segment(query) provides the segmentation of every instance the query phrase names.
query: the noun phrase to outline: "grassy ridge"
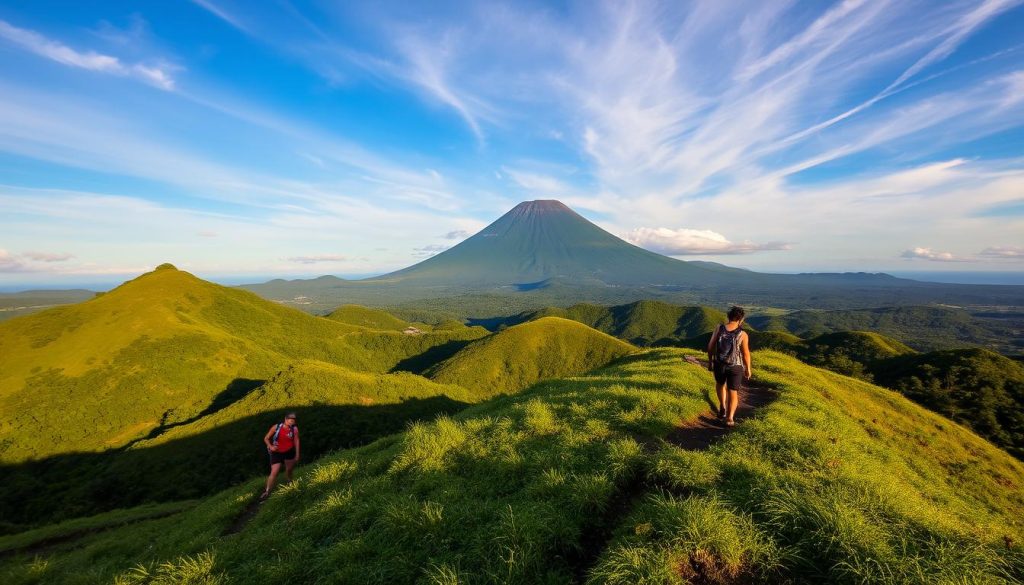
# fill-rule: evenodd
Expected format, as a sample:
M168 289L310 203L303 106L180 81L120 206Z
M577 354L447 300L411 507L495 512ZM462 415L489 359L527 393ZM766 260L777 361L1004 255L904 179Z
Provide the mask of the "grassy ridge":
M449 355L467 342L487 334L482 328L455 327L410 337L397 331L378 331L316 317L263 300L250 292L211 284L167 265L84 303L56 308L0 324L0 433L0 463L14 463L70 451L98 451L120 447L163 428L187 422L236 397L247 386L267 379L295 360L312 359L362 371L381 372L426 366L403 363L444 345L441 355ZM27 424L33 428L31 434L18 431Z
M29 524L49 519L72 517L147 502L202 497L265 471L267 460L261 437L271 425L281 420L285 410L298 410L303 434L303 456L308 462L331 450L363 444L385 435L401 431L410 421L430 419L438 415L454 413L478 399L461 386L438 384L408 373L380 374L357 372L322 362L303 361L293 364L229 406L189 423L169 428L155 437L134 442L128 450L94 454L68 454L0 469L5 477L5 488L0 494L0 516L10 523Z
M884 389L807 366L775 352L754 355L760 377L780 389L780 398L707 452L691 452L664 441L675 423L708 408L709 372L682 363L680 349L658 349L624 360L591 375L542 383L519 395L500 398L434 422L414 424L406 433L330 457L301 473L297 484L277 492L239 535L220 537L257 487L255 481L215 497L171 520L153 520L90 537L78 548L46 558L13 558L1 568L6 583L219 582L499 583L681 583L688 579L710 582L1013 582L1024 578L1020 509L1023 505L1024 466L964 429Z
M614 359L635 352L635 347L576 322L556 317L544 317L502 331L475 342L427 371L426 375L437 382L462 385L473 389L480 395L488 397L518 391L540 380L580 374L602 366Z
M512 325L546 317L558 317L576 321L603 332L634 344L646 346L689 338L711 331L718 324L725 321L724 313L707 307L695 306L680 306L652 300L644 300L621 305L606 306L584 303L576 304L566 308L550 307L535 311L527 311L506 319L483 320L493 326Z
M982 349L960 349L906 355L870 364L870 371L877 382L897 390L916 402L974 430L1020 459L1024 459L1024 367L1021 363Z
M376 330L386 330L401 331L407 328L410 324L383 310L370 308L358 305L346 304L337 308L325 317L334 321ZM421 329L426 327L421 325Z
M920 351L928 351L972 346L982 346L994 351L1006 353L1020 353L1024 348L1013 328L1013 313L994 313L974 315L963 309L939 306L899 306L868 309L835 310L825 311L801 310L782 315L754 316L749 319L750 324L760 330L773 331L787 331L805 339L841 331L872 331L900 341Z

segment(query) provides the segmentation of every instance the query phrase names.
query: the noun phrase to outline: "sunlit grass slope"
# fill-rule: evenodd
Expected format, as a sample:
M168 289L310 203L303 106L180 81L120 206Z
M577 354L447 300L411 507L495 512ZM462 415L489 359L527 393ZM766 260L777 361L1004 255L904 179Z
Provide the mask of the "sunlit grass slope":
M876 362L869 366L876 382L898 390L909 398L972 429L1024 461L1024 366L1019 362L983 349L960 349L930 352L923 354L907 354Z
M386 330L401 331L407 328L410 324L398 318L383 310L370 308L358 305L349 304L340 306L325 317L338 322L369 328L376 330ZM421 329L426 327L421 325Z
M10 463L70 451L95 451L122 446L159 428L190 420L218 401L237 394L238 389L268 378L296 359L313 359L364 371L386 372L440 345L450 345L441 357L452 354L464 342L487 334L482 328L461 328L408 337L397 331L381 332L312 316L263 299L247 291L218 286L166 265L91 300L0 323L0 463ZM28 424L33 432L21 432Z
M266 470L267 457L261 444L263 434L288 411L298 411L303 432L303 456L308 462L329 451L364 444L380 437L403 430L409 422L457 412L479 398L462 386L439 384L410 373L381 374L353 371L323 362L304 360L289 366L262 385L223 408L183 425L168 428L154 438L137 441L127 450L94 455L70 455L4 470L5 488L0 494L0 517L17 525L32 525L48 519L73 517L150 501L164 501L205 496Z
M689 338L711 331L726 320L724 314L714 309L698 306L680 306L652 300L644 300L622 305L606 306L583 303L564 308L551 307L517 316L515 321L526 321L549 316L560 317L580 322L600 331L638 345L651 345L668 340Z
M759 379L776 387L781 396L706 452L686 451L666 441L676 423L708 409L709 372L682 363L683 350L658 348L585 376L542 383L518 395L503 397L325 460L301 472L297 483L272 496L252 522L237 535L219 536L257 489L257 480L217 496L173 518L143 522L87 538L71 551L9 559L2 568L5 583L137 583L189 581L195 583L557 583L710 583L785 582L982 583L1019 582L1024 576L1020 511L1024 505L1024 465L967 431L887 390L808 366L776 352L758 352L754 357Z
M484 396L490 396L518 391L540 380L580 374L605 365L614 359L636 351L633 346L576 322L556 317L546 317L509 328L473 343L429 370L426 375L437 382L463 385Z

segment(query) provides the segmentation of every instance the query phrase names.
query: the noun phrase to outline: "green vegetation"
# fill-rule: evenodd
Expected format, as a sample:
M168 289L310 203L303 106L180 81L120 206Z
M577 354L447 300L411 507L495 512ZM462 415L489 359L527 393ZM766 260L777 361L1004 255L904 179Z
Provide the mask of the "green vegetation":
M322 362L304 361L293 364L225 407L183 424L162 428L150 438L133 442L129 448L94 454L67 454L0 468L5 477L5 488L0 494L0 511L6 520L26 525L152 501L166 501L205 496L265 471L268 462L261 436L289 410L299 411L304 460L311 461L329 451L367 443L382 436L400 431L410 422L456 412L479 398L460 386L438 384L410 373L380 374L356 372Z
M418 371L458 350L468 342L488 334L483 328L453 327L410 336L397 331L378 331L317 317L264 300L246 291L214 285L166 265L82 304L60 307L0 324L0 453L0 464L10 464L73 451L96 452L122 447L163 429L195 420L239 396L297 360L312 359L362 371L382 373L394 370ZM27 424L33 432L20 432Z
M193 507L197 502L187 500L158 504L149 504L127 509L115 510L88 517L78 518L7 536L0 536L0 555L52 545L91 533L145 520L165 517Z
M1024 503L1024 465L969 432L887 390L808 366L781 354L762 351L755 356L760 382L776 388L780 397L707 451L687 451L670 442L675 425L708 409L710 373L682 362L683 350L658 349L632 356L587 376L543 382L517 395L501 397L362 447L333 455L300 472L297 482L276 492L239 534L225 534L256 492L258 479L216 496L173 518L146 521L82 538L73 550L7 559L0 571L6 583L275 583L279 582L456 583L911 582L1020 582L1024 577L1024 531L1018 517Z
M0 293L0 321L30 314L59 305L81 302L94 297L98 293L81 289L69 289L67 290L33 290L14 293Z
M915 355L907 355L871 364L871 370L877 383L896 389L912 400L973 430L1024 461L1024 367L1021 363L988 351L979 349L941 351Z
M972 314L963 309L940 306L899 306L869 309L820 311L802 310L782 315L754 316L747 321L758 330L788 332L803 338L810 338L829 333L845 331L871 331L896 339L920 351L928 351L973 346L981 346L1002 353L1018 353L1024 350L1024 345L1015 331L1021 324L1013 320L1020 317L1016 313L992 311Z
M647 346L672 343L711 331L719 324L725 321L724 313L707 307L671 305L660 301L645 300L617 306L603 306L586 303L576 304L564 309L551 307L536 311L526 312L507 319L498 320L491 325L506 325L529 321L549 316L559 317L580 322L590 327L637 345Z
M386 330L403 331L412 324L406 322L383 310L348 304L340 306L325 317L331 320L376 330ZM419 329L425 329L428 327L418 324Z
M527 387L540 380L581 374L602 366L617 358L635 352L635 348L621 341L576 322L556 317L545 317L504 330L475 342L427 371L425 375L438 382L463 385L486 397L515 392Z

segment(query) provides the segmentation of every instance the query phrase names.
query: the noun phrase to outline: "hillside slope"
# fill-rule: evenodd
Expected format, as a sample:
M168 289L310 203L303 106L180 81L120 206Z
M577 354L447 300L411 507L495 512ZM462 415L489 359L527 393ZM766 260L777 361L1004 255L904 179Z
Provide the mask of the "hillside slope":
M337 308L326 316L326 318L337 322L364 327L375 330L384 330L403 331L411 324L396 317L385 311L352 304L346 304Z
M551 307L536 311L524 312L505 321L510 324L529 321L548 316L560 317L577 321L595 329L637 345L648 346L673 340L684 339L707 333L726 320L725 314L714 309L700 306L680 306L652 300L644 300L621 305L609 306L581 303L565 308Z
M128 449L95 454L69 454L14 466L0 466L6 486L0 493L0 516L7 522L28 526L46 520L67 518L148 502L160 502L205 496L265 471L267 459L261 444L263 434L288 411L297 411L302 432L302 456L307 463L332 450L365 444L380 437L403 430L409 422L457 412L479 399L462 386L438 384L410 373L384 374L357 372L323 362L303 360L290 365L241 399L187 424L167 428L162 434L134 442Z
M1024 533L1018 519L1024 502L1024 465L967 431L887 390L808 366L772 351L755 354L761 383L776 387L780 397L707 451L690 451L671 443L674 425L707 410L710 373L684 363L682 350L658 348L583 377L546 382L515 396L503 397L325 460L299 474L299 482L273 495L249 525L233 525L257 488L258 479L167 519L147 521L83 538L74 549L9 558L1 570L8 583L194 582L271 584L279 581L361 583L775 583L781 582L980 583L1019 582L1024 576Z
M545 317L540 319L512 327L475 342L427 371L426 375L436 382L461 385L473 389L482 396L491 396L518 391L540 380L580 374L605 365L614 359L637 351L632 346L577 322L556 317Z
M488 334L481 328L461 328L409 337L397 331L381 332L316 317L265 300L247 291L214 285L166 264L90 301L49 310L0 323L0 463L12 463L68 451L97 451L119 447L164 428L189 421L238 398L297 359L313 359L363 371L386 372L420 356L438 346L448 346L440 357L448 356L468 341ZM28 423L34 432L18 432Z
M976 316L962 309L942 306L896 306L867 309L819 311L803 310L782 315L750 317L749 321L752 326L764 331L784 331L806 338L842 331L872 331L894 338L920 351L927 351L977 345L1005 353L1021 353L1021 347L1018 332L1014 330L1014 320L1007 318L997 318L982 315Z

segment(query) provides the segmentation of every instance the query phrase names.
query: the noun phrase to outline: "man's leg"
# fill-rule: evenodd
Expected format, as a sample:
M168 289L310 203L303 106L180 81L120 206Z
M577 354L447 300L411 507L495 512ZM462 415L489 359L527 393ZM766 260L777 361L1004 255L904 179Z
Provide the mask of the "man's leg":
M286 460L285 463L286 476L289 483L293 480L293 470L297 461L293 459L291 460Z
M734 422L734 417L738 406L739 398L739 394L738 390L730 388L728 391L729 397L729 401L727 417L727 421Z
M719 414L727 412L727 405L726 382L724 381L720 383L716 383L716 391L719 402Z
M271 465L271 470L267 480L264 494L268 494L273 488L275 484L276 478L280 470L282 463L275 463Z

